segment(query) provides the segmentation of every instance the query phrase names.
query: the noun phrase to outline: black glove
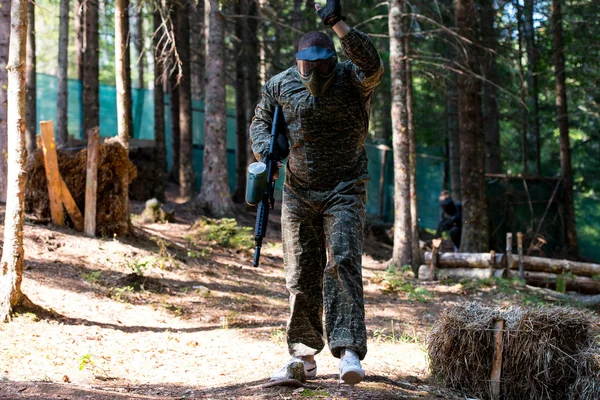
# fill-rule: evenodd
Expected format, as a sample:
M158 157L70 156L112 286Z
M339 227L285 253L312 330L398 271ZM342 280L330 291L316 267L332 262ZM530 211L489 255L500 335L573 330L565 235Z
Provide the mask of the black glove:
M323 21L325 25L333 26L340 21L345 21L346 17L342 16L341 5L341 0L327 0L325 7L318 10L318 15Z

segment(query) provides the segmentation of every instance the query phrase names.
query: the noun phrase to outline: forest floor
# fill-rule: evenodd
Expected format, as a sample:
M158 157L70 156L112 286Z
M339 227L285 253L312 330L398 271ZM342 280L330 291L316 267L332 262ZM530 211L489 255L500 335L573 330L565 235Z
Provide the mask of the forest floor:
M466 399L463 395L439 387L429 374L426 346L427 336L436 320L448 308L465 301L477 301L487 305L508 305L542 302L539 298L526 294L510 283L488 282L420 284L406 272L387 268L392 248L367 235L363 265L369 352L363 363L367 376L364 382L354 387L338 385L337 362L327 349L317 356L319 378L298 389L285 387L263 388L270 374L289 359L285 342L285 325L288 313L287 293L285 288L278 212L273 213L259 269L251 267L253 248L247 242L248 228L231 237L225 234L236 230L233 221L218 224L207 230L206 223L193 225L200 217L184 205L178 204L175 223L143 223L133 217L134 236L123 238L88 238L69 229L27 222L25 228L26 264L22 286L23 291L40 309L34 312L20 312L7 324L0 324L0 399L301 399ZM254 214L240 206L237 222L240 226L254 226ZM132 213L139 213L144 205L133 202Z

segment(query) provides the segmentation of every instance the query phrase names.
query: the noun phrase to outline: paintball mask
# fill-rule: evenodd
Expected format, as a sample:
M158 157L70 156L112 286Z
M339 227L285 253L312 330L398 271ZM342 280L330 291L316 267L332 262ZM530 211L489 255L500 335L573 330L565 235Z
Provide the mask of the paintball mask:
M335 51L330 49L317 46L313 46L302 50L296 54L297 66L301 81L307 89L313 96L318 97L325 93L333 81L336 75L337 59Z

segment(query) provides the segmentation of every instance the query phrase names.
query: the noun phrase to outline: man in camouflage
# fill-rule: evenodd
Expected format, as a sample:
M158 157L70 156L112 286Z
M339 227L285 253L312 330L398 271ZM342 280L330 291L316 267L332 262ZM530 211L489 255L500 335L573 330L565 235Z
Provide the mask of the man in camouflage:
M356 384L365 377L360 363L367 351L362 279L362 236L365 212L368 158L365 148L373 90L381 82L383 67L379 54L367 35L349 27L341 13L340 0L328 0L325 9L316 4L317 12L326 25L330 25L339 37L343 50L349 61L338 63L331 37L319 32L310 32L302 37L296 57L298 64L275 76L265 84L250 130L253 150L258 160L263 160L268 152L271 127L275 106L280 104L287 125L290 150L283 193L282 212L282 232L286 281L290 296L291 315L287 327L288 349L293 358L289 363L302 361L307 379L316 378L316 364L313 357L324 348L322 316L324 307L327 341L332 354L340 360L340 379L341 383ZM272 375L273 380L286 378L286 367Z

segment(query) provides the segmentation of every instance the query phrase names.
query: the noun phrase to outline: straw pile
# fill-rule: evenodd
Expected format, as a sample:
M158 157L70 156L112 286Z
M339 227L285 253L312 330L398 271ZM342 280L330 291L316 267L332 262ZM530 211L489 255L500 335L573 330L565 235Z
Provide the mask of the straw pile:
M577 357L580 361L577 366L577 378L574 384L570 387L569 394L569 400L595 400L600 399L600 346L596 345L587 349L581 353Z
M482 398L490 398L490 378L494 353L494 320L504 319L501 389L502 399L568 399L570 392L576 388L579 392L577 399L600 398L591 394L598 391L598 380L591 371L597 358L589 357L589 351L594 339L594 325L584 313L574 309L558 307L498 310L488 308L472 303L456 307L445 314L434 328L429 340L429 351L432 373L448 386Z
M108 140L99 146L97 186L97 209L96 222L98 235L112 236L114 234L120 235L127 232L129 213L124 203L124 191L128 190L122 179L127 172L129 183L136 177L136 168L129 160L126 150L114 139ZM33 214L36 218L46 220L50 219L50 213L47 184L42 150L39 149L28 158L27 165L28 184L26 190L26 199L25 208L27 213ZM59 170L70 192L82 213L85 207L85 192L87 149L75 153L61 150L57 151Z

